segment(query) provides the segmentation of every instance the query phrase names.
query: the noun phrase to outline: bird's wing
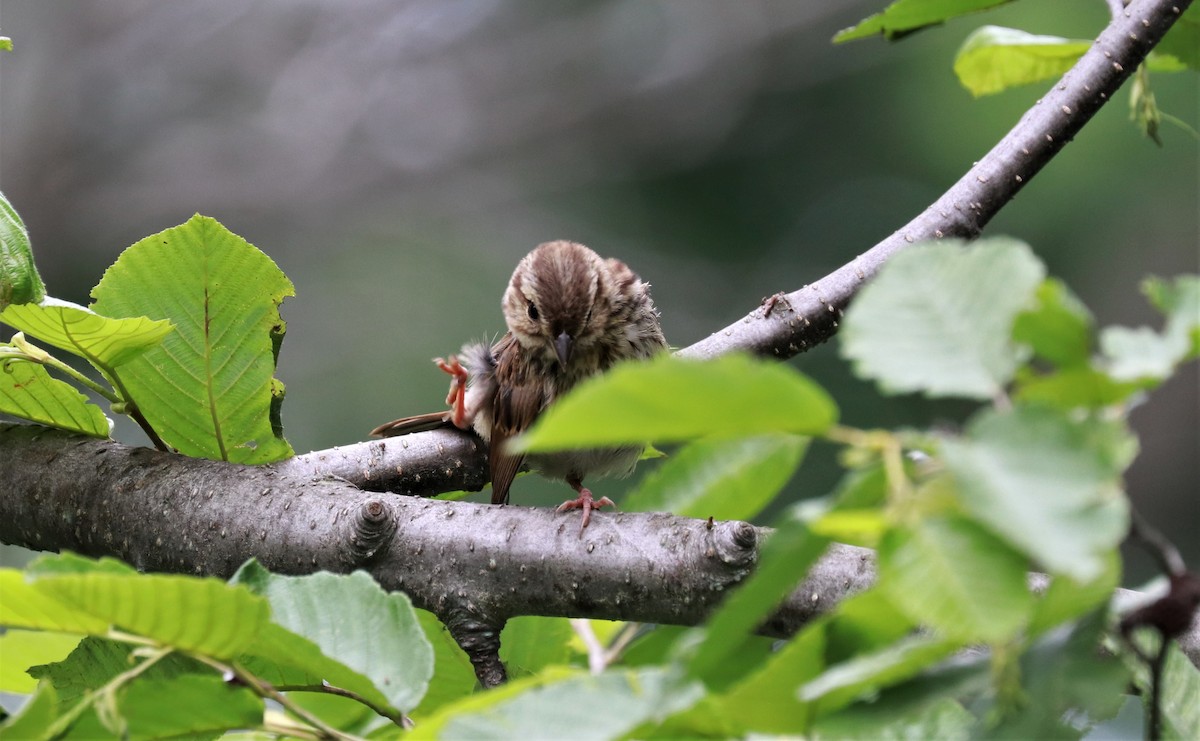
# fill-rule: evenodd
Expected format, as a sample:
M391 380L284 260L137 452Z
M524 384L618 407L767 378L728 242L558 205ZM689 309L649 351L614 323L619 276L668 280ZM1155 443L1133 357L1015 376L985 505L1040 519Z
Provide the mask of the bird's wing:
M547 403L542 384L537 383L527 367L518 361L520 354L519 343L508 334L493 348L496 361L496 393L492 407L492 421L489 450L489 464L492 487L492 504L507 503L511 484L525 460L524 454L514 454L507 451L507 440L527 430Z

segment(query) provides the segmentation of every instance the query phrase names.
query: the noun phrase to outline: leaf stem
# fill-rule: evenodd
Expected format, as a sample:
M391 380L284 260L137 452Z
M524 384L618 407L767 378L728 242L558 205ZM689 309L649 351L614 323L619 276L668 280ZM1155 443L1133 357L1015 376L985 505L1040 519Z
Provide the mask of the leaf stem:
M117 403L122 400L110 389L106 388L84 375L76 369L55 357L43 349L29 342L25 337L23 332L17 332L12 337L9 344L0 346L0 359L6 362L21 361L32 362L53 368L100 395L112 403Z
M913 493L912 486L904 467L904 448L902 440L892 432L885 430L864 430L836 425L826 430L823 436L829 441L856 448L877 452L881 458L888 484L888 490L893 498L893 504L910 501Z
M248 671L235 663L225 663L202 654L190 653L192 657L210 666L228 676L234 677L261 697L276 701L286 710L310 725L316 730L320 738L335 741L365 741L359 737L339 730L329 725L318 717L299 705L277 688Z
M77 382L87 387L113 404L118 404L122 401L119 395L112 390L94 381L71 366L56 358L51 357L45 364L70 377Z
M351 690L333 685L323 679L321 685L295 685L277 686L276 689L281 692L293 691L323 693L344 697L355 701L367 707L377 714L392 721L396 725L407 730L413 727L411 719L401 713L379 704Z
M101 368L101 372L117 391L125 405L124 413L136 422L157 449L166 452L172 452L170 447L166 444L143 415L114 369L105 370Z

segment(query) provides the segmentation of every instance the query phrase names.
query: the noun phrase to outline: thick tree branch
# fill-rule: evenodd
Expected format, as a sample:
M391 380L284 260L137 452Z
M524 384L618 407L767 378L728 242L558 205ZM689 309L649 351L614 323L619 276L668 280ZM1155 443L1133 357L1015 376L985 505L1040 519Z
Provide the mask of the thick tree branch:
M271 466L250 467L189 458L29 425L0 425L0 479L9 483L9 494L0 498L0 541L43 550L70 549L90 556L115 555L143 570L183 572L229 577L246 558L255 557L280 574L367 569L385 588L405 590L417 605L437 613L471 654L486 682L504 676L494 658L500 629L509 617L528 614L564 615L687 625L699 623L728 590L751 572L764 531L742 522L709 523L665 514L598 513L580 539L576 518L547 509L422 500L414 497L369 493L335 478L288 473ZM875 576L870 551L838 545L772 618L767 629L772 635L786 636L847 594L867 587Z
M729 590L753 569L765 530L738 522L713 523L661 514L597 513L582 539L577 536L576 519L549 509L424 500L413 497L365 492L337 478L287 473L273 466L252 467L190 458L30 425L0 425L0 479L9 483L8 494L0 498L0 541L42 550L73 550L90 556L116 556L144 570L230 576L245 559L255 557L276 573L366 570L386 588L404 590L417 605L437 613L468 651L486 685L502 680L504 670L496 658L499 632L508 618L529 613L690 625L698 624ZM873 583L876 574L872 551L836 544L764 625L765 634L784 637ZM1191 659L1200 666L1200 627L1195 626L1179 640Z
M471 655L481 680L490 685L504 676L496 655L500 627L513 615L536 614L695 624L754 566L762 531L742 523L707 523L664 515L600 514L580 539L568 519L547 510L422 500L356 489L425 495L455 489L480 489L486 481L485 453L473 437L453 432L425 433L319 451L272 466L254 468L193 459L27 426L0 426L0 480L8 485L0 500L0 541L36 548L118 556L142 569L226 575L252 555L280 573L367 568L385 587L406 590L417 604L437 612ZM1136 0L1111 23L1084 57L988 154L934 204L882 243L819 281L753 310L745 318L680 352L683 356L705 358L736 350L788 358L831 337L850 298L896 252L915 242L946 237L972 238L1065 145L1110 97L1189 4L1191 0ZM771 633L785 635L874 580L870 552L837 546L768 623ZM1181 643L1200 666L1200 642L1195 625Z

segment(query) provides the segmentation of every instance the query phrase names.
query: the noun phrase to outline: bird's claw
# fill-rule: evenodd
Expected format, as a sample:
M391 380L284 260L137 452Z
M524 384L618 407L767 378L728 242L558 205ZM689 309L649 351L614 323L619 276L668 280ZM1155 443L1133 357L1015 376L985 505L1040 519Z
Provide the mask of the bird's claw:
M452 377L448 394L445 403L451 407L450 420L455 426L461 429L467 429L469 425L465 402L466 383L469 376L468 371L461 365L456 356L451 355L448 359L438 358L434 360L438 368Z
M601 508L605 506L611 506L615 507L615 503L607 497L602 497L598 500L593 499L591 492L585 488L579 488L579 496L575 499L566 501L559 505L556 511L561 512L577 509L581 509L583 513L578 537L582 537L582 533L589 523L592 510Z

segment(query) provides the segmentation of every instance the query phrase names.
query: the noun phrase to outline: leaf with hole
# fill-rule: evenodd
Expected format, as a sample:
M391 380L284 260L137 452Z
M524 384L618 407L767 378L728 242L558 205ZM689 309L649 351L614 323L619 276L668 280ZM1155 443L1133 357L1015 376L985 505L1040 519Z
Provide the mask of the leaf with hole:
M244 463L264 463L292 456L292 449L277 430L277 403L283 392L273 375L284 324L278 311L281 301L295 292L291 283L267 256L211 218L197 215L182 225L145 238L126 250L93 290L93 310L110 317L146 317L169 320L177 328L161 344L121 367L119 377L145 418L168 445L187 455Z

